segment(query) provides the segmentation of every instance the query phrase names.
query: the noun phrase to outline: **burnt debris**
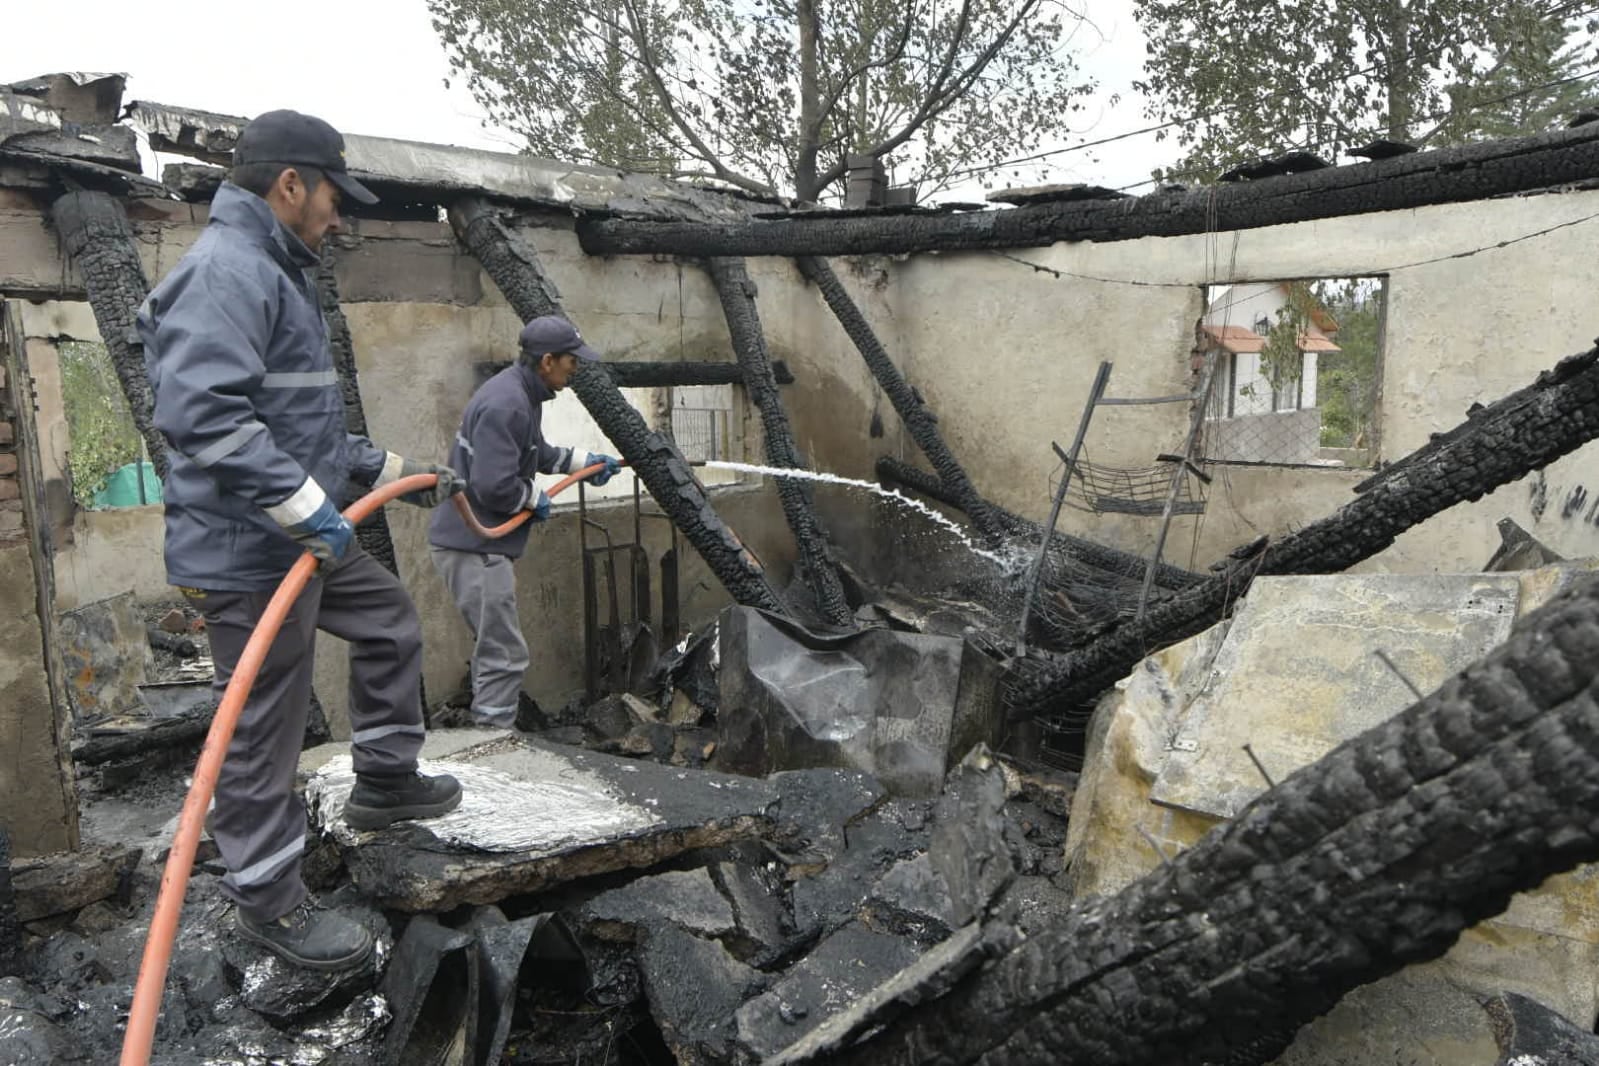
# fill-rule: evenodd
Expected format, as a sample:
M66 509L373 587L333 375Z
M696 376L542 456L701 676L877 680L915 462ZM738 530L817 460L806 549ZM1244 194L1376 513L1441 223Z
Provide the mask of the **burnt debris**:
M1111 241L1248 229L1296 222L1473 200L1591 181L1599 170L1599 126L1591 124L1567 130L1394 156L1363 163L1284 174L1268 179L1158 193L1132 199L1052 202L999 211L908 217L810 218L724 223L584 219L577 229L585 251L595 255L670 254L686 256L831 256L1036 247L1062 241Z
M1388 547L1400 533L1460 502L1474 500L1549 463L1599 436L1599 347L1565 359L1524 388L1472 414L1466 422L1363 484L1362 493L1335 513L1276 540L1246 546L1224 561L1212 577L1153 604L1142 621L1125 621L1054 662L1024 661L1013 679L1008 701L1013 714L1022 717L1070 713L1122 678L1146 655L1197 633L1223 618L1257 575L1337 573Z
M1116 896L1083 904L941 998L912 1008L863 1045L828 1062L939 1066L1077 1061L1116 1065L1269 1061L1308 1022L1354 987L1446 951L1464 928L1503 910L1512 894L1599 855L1599 834L1587 813L1599 797L1599 715L1589 689L1599 677L1599 582L1589 578L1519 624L1506 644L1420 702L1278 783L1230 821Z
M767 465L778 468L805 469L774 375L756 300L756 287L740 259L716 258L706 264L721 301L737 359L745 374L745 391L761 415ZM799 552L799 570L810 591L818 614L831 625L852 628L853 618L825 532L813 508L807 486L797 479L776 477L776 490Z
M718 515L688 463L672 440L649 429L640 414L624 399L610 378L592 365L582 367L571 386L599 426L622 453L649 492L698 551L737 602L785 614L788 610L769 582L763 567ZM559 292L543 270L535 251L504 224L485 201L469 198L458 202L449 210L450 221L462 243L473 253L523 320L560 312Z

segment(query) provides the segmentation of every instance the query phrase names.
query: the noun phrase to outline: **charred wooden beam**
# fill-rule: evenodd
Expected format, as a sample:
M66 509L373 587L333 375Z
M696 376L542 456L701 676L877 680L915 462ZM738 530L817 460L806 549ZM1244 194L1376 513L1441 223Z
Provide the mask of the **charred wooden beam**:
M1005 532L989 505L980 495L936 428L937 419L896 367L868 322L827 262L815 256L804 256L797 261L801 272L816 285L906 426L911 436L933 467L941 483L955 499L955 505L968 515L976 529L991 546L1005 538Z
M826 1061L845 1066L952 1066L980 1061L988 1066L1052 1062L1128 1066L1269 1061L1305 1025L1354 988L1446 952L1464 929L1503 911L1513 895L1599 855L1599 665L1599 581L1589 577L1516 625L1508 642L1406 710L1291 775L1190 848L1113 897L1082 903L943 996L912 1008L867 1041Z
M1056 530L1051 535L1051 553L1061 555L1058 566L1064 570L1071 563L1125 580L1136 591L1147 563L1145 558ZM937 501L963 510L959 498L944 485L937 475L912 466L892 457L884 456L877 461L876 470L880 479L899 484ZM988 507L1007 538L1022 540L1036 545L1043 533L1041 525L991 503ZM1156 570L1157 587L1175 590L1192 587L1207 580L1202 576L1164 562Z
M702 557L737 602L787 615L789 610L772 587L761 564L716 513L705 490L672 440L650 430L638 412L627 402L611 379L594 364L586 364L575 377L571 386L599 426L622 453L649 492ZM496 215L486 201L470 197L457 201L448 212L458 238L479 261L523 321L543 315L561 313L558 290L545 273L535 251Z
M707 264L722 305L736 356L744 371L746 392L761 415L766 464L783 469L805 470L775 379L756 302L757 290L741 259L715 258ZM812 506L808 486L798 478L774 478L786 520L796 540L800 572L810 590L820 616L833 625L854 628L854 619L823 527Z
M103 191L73 191L61 196L51 206L51 218L64 250L77 267L82 278L101 338L106 346L136 429L144 439L151 462L163 478L167 470L166 441L153 424L153 394L147 376L142 346L134 329L135 317L149 290L136 242L121 202Z
M347 320L341 308L335 267L336 255L332 241L326 241L323 248L317 273L318 292L322 313L328 328L330 349L338 377L344 407L346 430L352 434L367 436L368 430L359 388L352 340ZM398 575L397 560L385 510L381 508L357 527L356 534L363 549L394 574Z
M1599 170L1599 123L1566 130L1442 149L1242 183L1159 192L1134 199L1055 202L1004 210L912 217L807 218L722 224L587 219L577 227L583 249L590 254L671 254L687 256L826 256L1010 248L1048 245L1058 241L1106 241L1239 230L1303 221L1475 200L1596 179Z
M1500 1055L1494 1066L1599 1066L1599 1037L1537 1002L1512 992L1504 992L1482 1005L1489 1017Z
M619 388L669 387L730 384L744 385L746 380L745 369L738 363L709 361L669 362L607 362L601 366ZM771 364L773 381L778 385L791 385L796 381L785 361L773 360Z
M1236 552L1216 575L1153 606L1141 622L1121 624L1091 644L1044 668L1023 669L1014 677L1007 698L1013 713L1026 716L1073 710L1127 675L1145 655L1197 633L1222 619L1258 574L1311 574L1339 572L1387 548L1401 532L1460 502L1472 501L1555 460L1599 436L1599 352L1599 348L1567 358L1526 387L1469 415L1467 424L1420 450L1419 456L1403 460L1396 475L1374 479L1362 494L1329 516L1277 540Z

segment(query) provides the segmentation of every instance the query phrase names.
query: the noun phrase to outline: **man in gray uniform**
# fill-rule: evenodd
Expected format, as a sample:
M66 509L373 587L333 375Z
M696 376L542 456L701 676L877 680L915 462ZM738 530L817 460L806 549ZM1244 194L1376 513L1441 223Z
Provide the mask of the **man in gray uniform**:
M326 122L290 111L274 111L251 121L236 144L233 170L214 198L206 231L145 302L136 320L155 400L154 420L171 447L164 489L167 575L206 615L219 697L274 590L301 553L308 550L320 561L318 573L292 607L245 705L218 780L212 829L227 870L222 887L237 904L237 932L301 966L331 970L361 964L372 948L371 936L351 918L311 905L300 872L306 832L305 807L293 788L310 695L315 632L319 627L350 642L352 754L357 780L345 813L352 826L373 829L403 818L437 816L460 804L460 785L450 776L421 776L416 758L424 735L419 692L421 633L415 608L398 579L352 543L353 529L338 510L368 488L414 473L437 472L442 487L409 494L407 502L430 507L459 487L450 469L412 462L345 431L343 403L313 276L322 238L338 226L341 195L372 204L377 198L347 174L341 136Z
M524 675L530 660L517 609L513 563L525 550L531 524L549 518L550 498L534 484L534 474L569 474L600 462L605 466L587 479L602 486L620 467L613 457L549 444L542 434L542 406L568 385L580 361L597 361L600 354L584 342L573 324L556 315L530 320L519 335L519 360L482 385L467 404L449 463L465 477L467 498L483 525L492 527L523 511L532 511L532 519L501 540L487 540L472 533L452 508L439 508L432 517L429 533L432 559L476 638L472 666L472 719L483 726L510 727L516 718Z

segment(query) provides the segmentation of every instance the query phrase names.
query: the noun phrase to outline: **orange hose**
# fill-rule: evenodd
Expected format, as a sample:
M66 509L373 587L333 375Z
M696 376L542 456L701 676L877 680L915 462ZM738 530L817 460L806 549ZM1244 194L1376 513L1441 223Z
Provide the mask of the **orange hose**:
M240 656L209 729L178 824L164 870L131 1005L120 1062L122 1066L148 1066L166 977L169 968L182 905L204 821L226 753L249 691L288 612L315 572L317 559L308 551L292 566L274 594ZM436 474L417 474L388 483L356 501L343 515L354 526L383 505L402 495L437 485ZM530 512L523 511L498 527L484 528L472 513L463 492L452 497L467 526L477 535L493 538L503 537L529 519ZM564 478L546 492L550 498L605 467L598 462Z

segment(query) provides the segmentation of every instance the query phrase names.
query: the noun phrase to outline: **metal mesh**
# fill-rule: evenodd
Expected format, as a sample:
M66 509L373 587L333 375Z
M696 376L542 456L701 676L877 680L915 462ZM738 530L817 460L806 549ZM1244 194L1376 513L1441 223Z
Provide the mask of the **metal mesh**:
M732 387L727 385L711 386L680 386L672 388L671 435L688 460L692 461L737 459L730 452L730 431L733 409Z

